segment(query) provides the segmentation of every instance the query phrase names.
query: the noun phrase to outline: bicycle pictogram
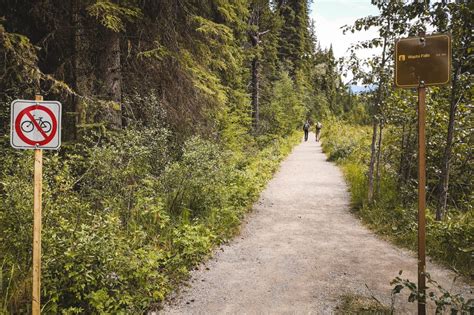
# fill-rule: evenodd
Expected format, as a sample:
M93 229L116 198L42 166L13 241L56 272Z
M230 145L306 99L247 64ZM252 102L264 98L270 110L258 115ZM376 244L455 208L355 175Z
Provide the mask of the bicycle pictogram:
M41 129L43 132L47 133L51 131L52 126L50 122L42 120L45 118L41 117L36 118L36 115L32 115L37 123L37 124ZM36 124L31 120L26 120L21 123L21 130L26 133L28 133L32 132L35 128Z

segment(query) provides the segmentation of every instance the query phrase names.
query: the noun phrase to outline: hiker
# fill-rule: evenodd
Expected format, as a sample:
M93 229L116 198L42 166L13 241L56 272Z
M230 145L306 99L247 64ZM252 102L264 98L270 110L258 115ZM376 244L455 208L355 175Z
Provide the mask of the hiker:
M305 121L307 122L305 122L303 127L304 133L304 138L306 142L308 139L309 130L310 124L308 120Z
M320 133L322 128L322 124L318 121L316 124L316 142L319 142L320 138Z

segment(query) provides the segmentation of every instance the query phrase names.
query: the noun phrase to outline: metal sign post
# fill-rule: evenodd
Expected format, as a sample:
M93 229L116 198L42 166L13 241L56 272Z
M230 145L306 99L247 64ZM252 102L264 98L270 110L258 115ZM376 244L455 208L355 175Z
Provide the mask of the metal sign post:
M418 149L419 153L418 160L418 196L419 194L418 203L418 290L419 294L418 305L418 314L426 314L426 282L425 278L426 266L426 253L425 249L426 243L426 219L425 215L426 191L426 172L425 155L426 151L425 138L426 108L425 100L426 94L425 86L423 81L421 81L418 88Z
M36 148L34 151L34 209L33 238L33 257L32 302L32 315L39 315L41 310L40 305L41 260L41 239L42 217L42 166L43 162L42 153L42 149ZM35 95L35 101L42 101L43 97L39 95Z

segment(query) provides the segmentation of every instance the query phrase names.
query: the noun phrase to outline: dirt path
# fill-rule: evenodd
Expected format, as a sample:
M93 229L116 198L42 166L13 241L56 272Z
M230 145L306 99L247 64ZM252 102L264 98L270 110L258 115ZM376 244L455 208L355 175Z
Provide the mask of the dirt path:
M380 239L361 224L349 211L349 194L340 171L334 164L327 162L319 144L314 141L314 135L310 135L310 140L296 147L292 153L282 164L280 170L270 182L249 216L240 236L229 244L216 251L214 258L193 272L189 288L185 288L162 312L173 314L216 314L229 313L262 314L301 313L326 314L333 312L343 294L371 296L366 284L377 298L390 305L390 283L401 268L405 276L416 282L416 259L413 253L398 248ZM449 288L454 274L430 263L428 270L434 278ZM402 313L411 313L416 310L413 306L399 308Z

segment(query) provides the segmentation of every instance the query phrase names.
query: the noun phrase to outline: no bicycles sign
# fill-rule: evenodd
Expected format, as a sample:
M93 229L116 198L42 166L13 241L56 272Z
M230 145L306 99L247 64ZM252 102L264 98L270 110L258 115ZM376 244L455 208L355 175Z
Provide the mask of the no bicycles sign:
M14 100L11 105L11 143L12 147L20 149L58 149L61 144L61 104L55 101Z

